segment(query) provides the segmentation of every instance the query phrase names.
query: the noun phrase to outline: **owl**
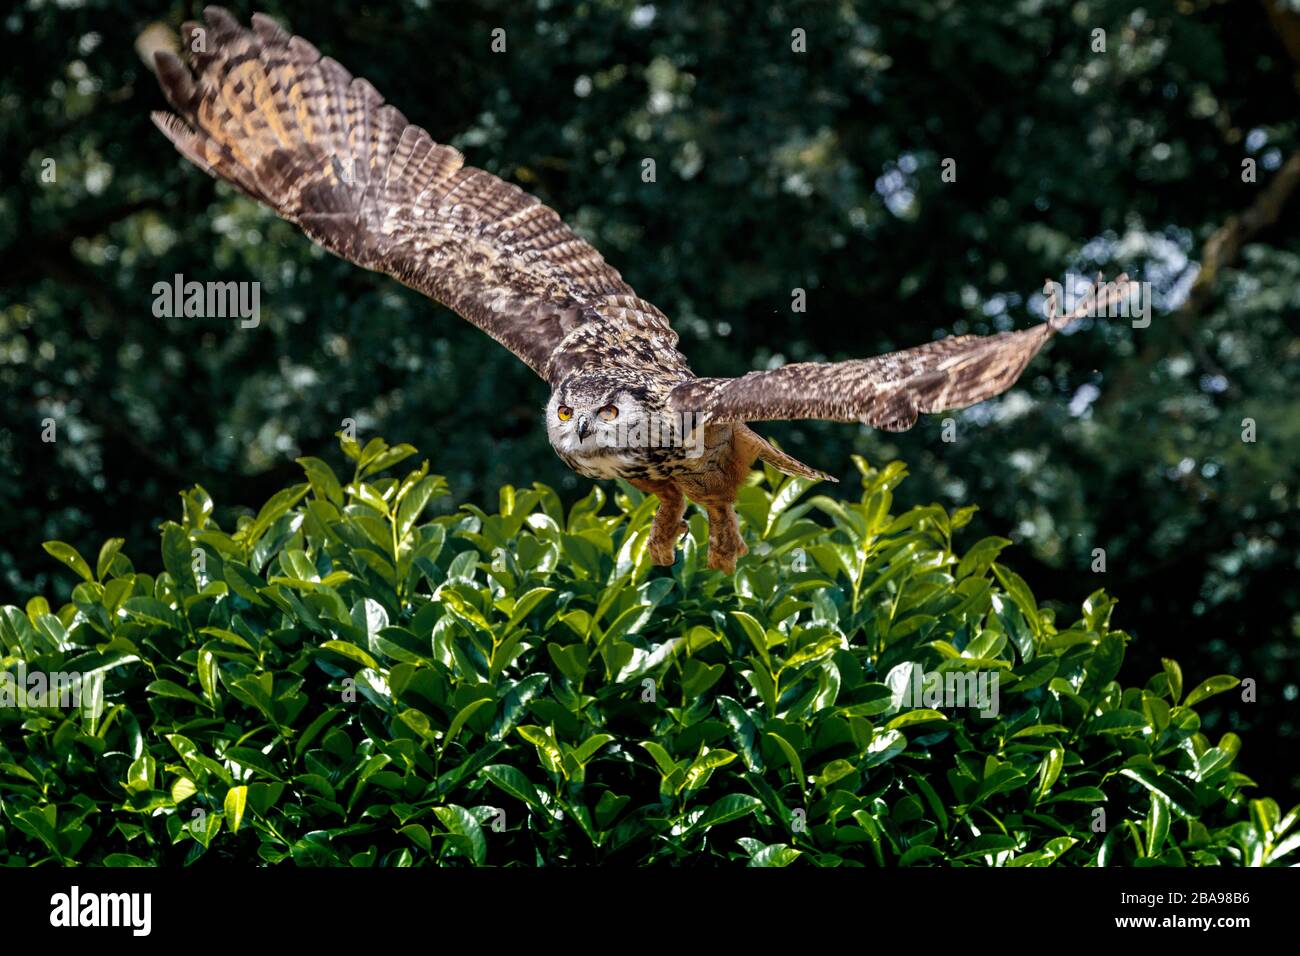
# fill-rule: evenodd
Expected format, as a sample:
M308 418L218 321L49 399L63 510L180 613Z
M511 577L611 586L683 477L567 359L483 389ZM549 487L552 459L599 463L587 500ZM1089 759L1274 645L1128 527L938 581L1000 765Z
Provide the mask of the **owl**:
M709 521L708 566L730 574L746 551L732 504L752 465L761 459L788 475L835 480L779 450L749 427L754 421L823 419L891 430L909 429L920 414L965 407L1007 390L1046 341L1074 315L1021 331L950 337L878 357L831 363L794 363L733 378L699 377L690 368L666 315L635 292L614 268L535 197L483 170L465 165L462 153L433 139L381 96L373 86L261 14L245 29L224 9L209 7L203 25L187 22L181 31L189 65L165 50L154 53L155 72L175 113L155 112L152 119L185 158L291 221L323 248L361 267L385 273L455 311L515 354L550 386L544 421L550 443L567 466L592 479L621 478L660 501L646 545L655 564L673 565L688 500L704 508Z

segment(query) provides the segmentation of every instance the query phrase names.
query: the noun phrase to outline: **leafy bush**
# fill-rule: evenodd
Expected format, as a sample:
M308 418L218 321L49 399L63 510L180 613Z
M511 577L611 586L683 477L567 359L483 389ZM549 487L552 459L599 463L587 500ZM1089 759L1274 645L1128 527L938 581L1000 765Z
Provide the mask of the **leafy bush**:
M611 514L598 487L566 513L550 488L502 489L496 515L471 506L426 519L447 485L424 465L401 479L376 477L414 453L414 448L343 443L356 472L345 488L322 460L301 459L308 481L283 490L229 534L214 523L212 501L200 486L182 494L183 520L161 526L161 574L138 572L117 538L103 545L94 568L66 543L45 547L82 579L57 613L42 599L0 610L6 669L82 674L81 709L33 699L0 709L0 858L9 863L181 864L204 860L341 865L624 863L1063 865L1273 863L1300 842L1272 799L1246 800L1251 781L1233 768L1241 742L1228 732L1214 745L1201 732L1195 704L1238 684L1234 677L1212 676L1189 691L1174 661L1140 687L1117 683L1128 637L1110 626L1113 601L1098 590L1066 627L997 558L1010 541L990 537L957 554L952 538L975 511L922 507L891 516L892 491L906 474L898 462L878 470L859 461L864 493L856 505L807 495L811 482L758 472L737 503L751 548L733 579L703 567L704 520L697 514L674 569L650 566L644 545L656 501L621 485ZM966 706L922 707L905 693L925 672L998 675L997 714Z

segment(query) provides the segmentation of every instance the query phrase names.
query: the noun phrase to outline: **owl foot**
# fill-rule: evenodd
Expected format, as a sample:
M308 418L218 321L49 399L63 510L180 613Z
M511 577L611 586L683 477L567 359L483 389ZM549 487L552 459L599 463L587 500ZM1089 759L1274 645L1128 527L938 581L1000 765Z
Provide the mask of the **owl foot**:
M648 550L653 563L660 566L671 566L675 563L676 555L676 541L671 537L664 539L658 536L652 535L648 543Z
M739 532L736 515L730 504L709 508L710 526L709 553L707 559L708 567L729 574L734 573L737 560L748 553L748 549Z
M727 574L733 574L735 570L738 555L734 554L724 554L710 548L707 560L707 566L712 569L722 571Z
M710 547L707 559L707 566L712 569L719 570L732 575L735 571L737 560L748 553L748 546L737 536L734 541L724 543L715 541L710 543Z
M660 500L660 506L653 521L647 545L652 562L660 566L671 566L675 563L677 540L689 532L689 528L683 516L686 505L684 497L672 485L649 485L642 489L657 494Z

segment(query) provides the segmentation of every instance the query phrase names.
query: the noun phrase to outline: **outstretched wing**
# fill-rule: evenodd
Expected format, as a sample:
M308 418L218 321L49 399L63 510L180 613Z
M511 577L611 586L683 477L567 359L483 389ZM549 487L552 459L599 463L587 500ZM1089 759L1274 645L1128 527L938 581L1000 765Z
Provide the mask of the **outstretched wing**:
M963 408L999 394L1011 386L1050 337L1060 328L1096 307L1091 299L1070 315L1027 330L984 336L967 335L951 337L878 357L834 363L796 363L731 379L703 378L688 380L672 390L670 402L676 412L697 414L717 422L744 422L793 419L821 419L861 423L895 432L911 428L919 414ZM1121 277L1103 289L1096 306L1103 309L1131 291L1126 278Z
M465 166L457 149L434 142L425 130L411 124L368 83L262 15L253 16L253 31L242 28L224 9L205 9L206 28L189 22L183 29L184 48L193 52L192 72L168 51L155 54L157 72L165 94L180 115L154 113L154 121L187 159L275 210L326 249L363 267L386 273L446 305L499 341L545 378L550 377L552 353L566 333L586 323L607 323L672 349L677 340L662 312L639 297L590 245L576 236L547 205L486 171Z

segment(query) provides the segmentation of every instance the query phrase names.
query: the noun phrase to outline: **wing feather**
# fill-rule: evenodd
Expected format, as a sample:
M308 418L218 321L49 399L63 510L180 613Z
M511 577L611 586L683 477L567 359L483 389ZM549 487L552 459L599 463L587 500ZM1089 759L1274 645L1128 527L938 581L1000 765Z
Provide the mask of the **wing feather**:
M739 378L695 378L674 387L669 402L676 412L699 414L714 422L744 422L797 419L818 419L861 423L898 432L910 428L921 414L966 407L997 395L1009 388L1056 331L1095 308L1105 308L1133 291L1125 276L1104 286L1100 302L1085 301L1070 317L1056 318L1031 329L985 336L968 335L951 337L877 357L833 363L797 363L749 373Z
M557 374L552 358L563 337L581 325L605 322L652 338L659 347L674 349L677 339L662 311L639 297L595 249L572 232L555 212L519 188L483 170L466 166L458 150L437 142L385 101L374 87L260 13L249 31L219 7L205 9L205 27L187 22L182 31L185 48L194 51L189 68L166 50L154 55L159 81L178 115L154 113L154 122L188 160L276 211L326 249L361 266L388 274L456 311L513 352L546 379Z

